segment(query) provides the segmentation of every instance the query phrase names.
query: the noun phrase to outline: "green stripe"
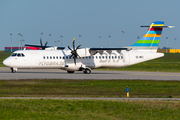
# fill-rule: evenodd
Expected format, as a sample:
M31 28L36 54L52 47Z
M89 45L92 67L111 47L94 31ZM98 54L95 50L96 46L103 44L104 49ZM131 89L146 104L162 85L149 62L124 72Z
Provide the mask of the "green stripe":
M137 43L159 43L159 40L138 40L140 41L136 42Z

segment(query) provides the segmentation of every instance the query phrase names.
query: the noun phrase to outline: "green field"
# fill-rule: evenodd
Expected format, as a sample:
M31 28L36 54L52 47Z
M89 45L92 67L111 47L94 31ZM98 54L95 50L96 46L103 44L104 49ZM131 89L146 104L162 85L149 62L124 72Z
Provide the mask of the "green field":
M12 53L10 52L0 52L0 67L5 67L2 62L3 62L3 60L10 56Z
M159 71L157 72L180 72L180 54L178 53L165 53L165 56L161 58L153 60L152 60L145 62L130 66L123 68L100 68L96 70L108 70L125 71L142 71L155 72ZM3 60L8 57L11 53L9 52L0 52L0 67L5 67L2 63Z
M153 81L131 80L63 80L59 79L61 80L1 80L0 83L0 97L126 97L127 95L126 89L128 85L130 91L130 97L135 98L180 98L180 82L178 81Z
M90 100L57 100L39 99L41 100L35 99L31 100L23 99L0 99L0 119L5 119L9 120L9 119L13 120L14 119L18 120L31 119L43 119L47 120L51 119L76 120L93 120L91 119L100 120L140 120L179 120L180 116L179 112L180 110L180 102L178 101L124 101Z
M126 100L64 100L42 99L9 99L8 97L48 97L117 97L126 97L126 89L128 85L130 92L130 97L142 97L149 98L153 97L158 98L172 98L176 97L180 98L180 82L176 81L152 81L130 80L85 80L38 80L0 80L0 97L7 97L7 99L0 99L0 119L61 119L77 119L82 120L87 119L91 120L92 119L103 120L101 119L110 120L114 120L125 119L130 120L134 119L138 120L147 119L151 120L152 119L170 119L179 120L180 116L180 101L159 101L137 100L133 101L129 100L125 101Z

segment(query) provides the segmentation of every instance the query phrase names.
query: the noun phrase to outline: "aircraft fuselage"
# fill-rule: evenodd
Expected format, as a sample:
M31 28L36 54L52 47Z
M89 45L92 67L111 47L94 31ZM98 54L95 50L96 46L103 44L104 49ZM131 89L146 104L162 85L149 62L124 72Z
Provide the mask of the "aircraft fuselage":
M69 71L75 71L87 69L102 68L116 68L129 66L135 64L149 60L157 58L164 56L164 54L162 53L149 52L141 51L137 51L133 50L129 51L123 50L119 51L119 52L114 50L109 53L105 51L102 54L98 53L91 55L89 53L86 55L82 53L85 49L78 49L80 56L83 54L83 57L78 57L76 60L76 64L75 66L73 57L70 58L71 54L71 50L22 50L16 51L9 57L3 61L3 64L12 69L13 70L17 71L18 68L54 68L63 69Z

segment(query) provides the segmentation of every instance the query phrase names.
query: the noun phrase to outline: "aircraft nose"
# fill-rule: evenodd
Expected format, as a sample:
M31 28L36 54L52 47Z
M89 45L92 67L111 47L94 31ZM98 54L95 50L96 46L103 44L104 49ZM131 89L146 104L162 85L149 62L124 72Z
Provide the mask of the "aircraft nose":
M3 62L4 65L8 67L9 65L10 67L10 61L7 59L6 58Z

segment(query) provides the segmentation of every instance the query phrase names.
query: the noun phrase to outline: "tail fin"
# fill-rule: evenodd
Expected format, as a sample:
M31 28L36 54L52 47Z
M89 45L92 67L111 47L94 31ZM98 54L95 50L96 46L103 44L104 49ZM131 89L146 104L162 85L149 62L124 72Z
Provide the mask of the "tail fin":
M159 21L155 21L157 22L153 22L150 26L140 26L143 27L149 27L149 28L146 34L139 40L134 44L128 47L131 47L133 49L140 49L153 50L157 51L157 50L159 43L162 31L164 27L166 27L168 26L164 26L164 22Z

